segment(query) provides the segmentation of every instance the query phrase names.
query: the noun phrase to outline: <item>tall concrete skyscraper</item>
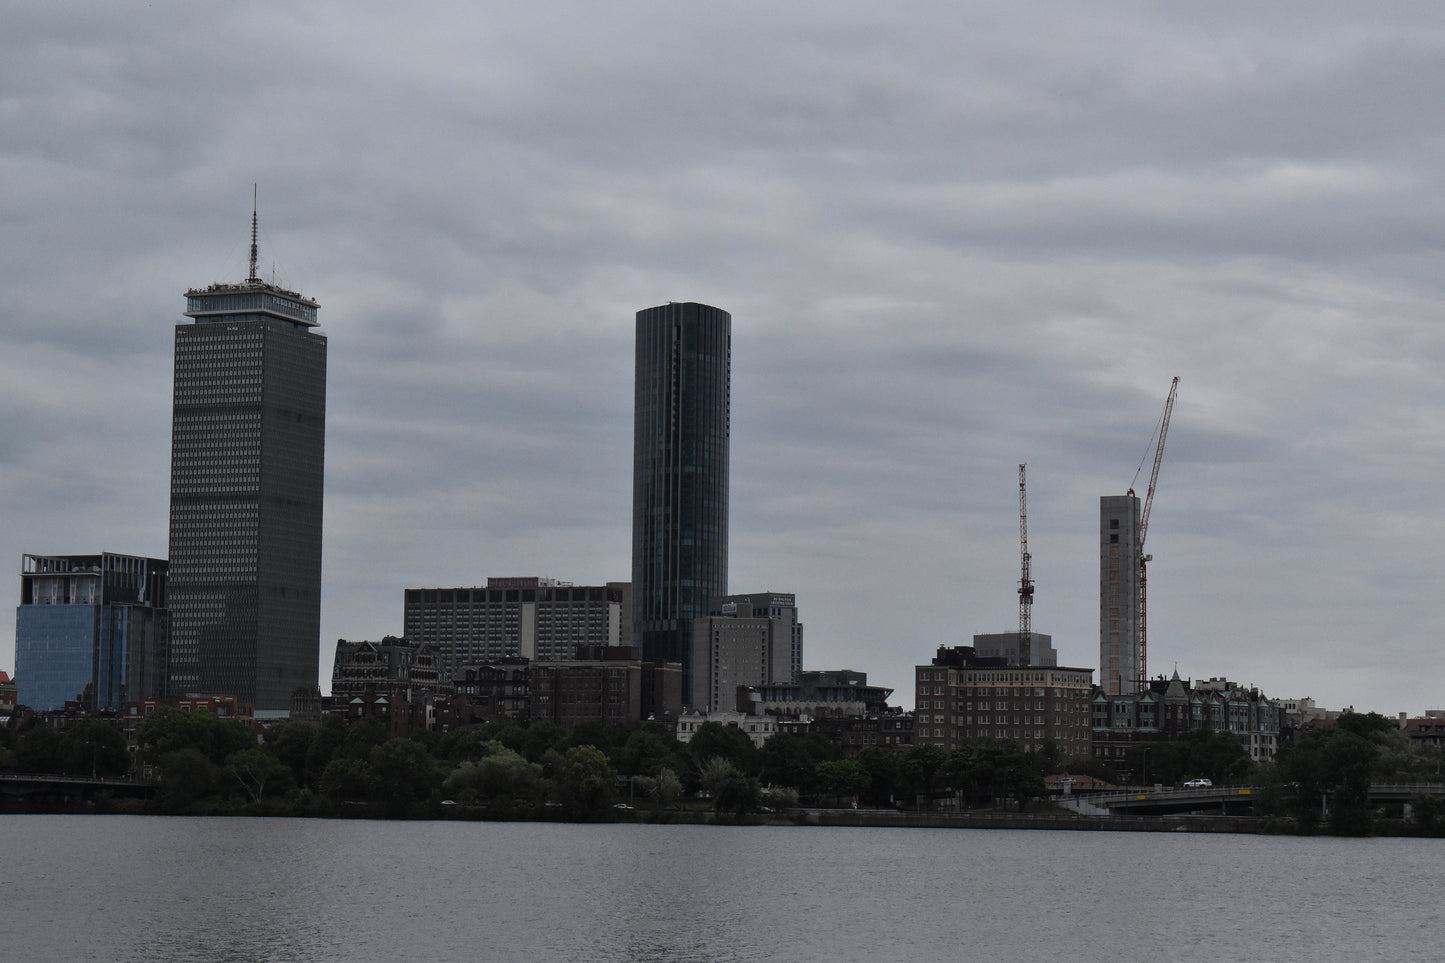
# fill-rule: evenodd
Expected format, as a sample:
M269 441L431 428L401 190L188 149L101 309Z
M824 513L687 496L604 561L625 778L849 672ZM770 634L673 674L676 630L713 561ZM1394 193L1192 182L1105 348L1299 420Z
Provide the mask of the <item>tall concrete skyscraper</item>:
M730 314L705 304L673 302L636 313L635 409L632 580L634 640L647 659L680 662L683 666L683 693L692 692L690 620L708 615L709 602L727 592L730 407Z
M188 290L186 315L195 321L176 326L170 507L169 590L172 624L170 695L175 698L189 692L232 695L261 712L290 709L293 689L318 685L326 367L327 338L316 332L318 303L258 278L254 214L249 279Z
M1139 540L1140 500L1131 492L1124 496L1101 496L1100 641L1100 687L1109 695L1134 693L1140 687L1143 673L1139 618Z

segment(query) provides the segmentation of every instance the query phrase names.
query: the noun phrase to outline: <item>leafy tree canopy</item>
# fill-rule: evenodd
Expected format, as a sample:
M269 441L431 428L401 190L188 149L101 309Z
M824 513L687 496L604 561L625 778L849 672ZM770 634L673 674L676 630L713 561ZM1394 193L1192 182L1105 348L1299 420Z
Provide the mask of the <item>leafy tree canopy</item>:
M622 745L609 754L613 764L620 773L628 775L640 774L655 776L680 747L675 738L658 731L662 727L651 727L632 732Z
M234 753L227 760L225 771L241 789L252 803L260 803L269 791L273 794L282 794L293 786L292 770L272 753L257 745Z
M114 725L98 720L91 720L79 724L64 733L59 744L62 772L76 776L122 777L131 769L131 758L125 737Z
M759 777L764 784L795 787L801 794L807 795L817 791L817 767L819 763L838 758L838 750L831 742L817 734L778 733L768 740L759 752Z
M236 720L219 718L207 710L188 712L172 707L164 707L155 711L140 724L136 733L138 743L143 751L156 758L184 748L193 748L214 764L221 764L233 753L256 744L256 737L246 725Z
M590 744L569 749L561 761L554 781L558 798L567 814L572 818L586 820L598 819L613 802L613 773L603 752Z
M425 746L409 738L395 737L374 748L368 758L368 797L396 808L407 808L413 803L425 800L441 785L443 776L436 762Z
M870 774L857 759L846 759L820 762L816 769L817 782L822 793L830 797L837 803L856 797L865 791L870 785Z
M738 728L714 722L704 722L693 735L688 745L695 765L700 766L716 756L726 760L742 773L749 774L757 771L758 751L749 736Z

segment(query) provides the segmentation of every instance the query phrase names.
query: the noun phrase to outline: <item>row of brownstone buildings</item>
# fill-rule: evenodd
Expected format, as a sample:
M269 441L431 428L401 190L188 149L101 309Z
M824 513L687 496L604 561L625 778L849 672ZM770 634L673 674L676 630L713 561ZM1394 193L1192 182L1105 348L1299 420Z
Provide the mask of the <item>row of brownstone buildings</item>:
M1143 744L1173 739L1188 731L1207 729L1235 734L1254 761L1273 760L1286 719L1284 707L1255 688L1240 686L1221 678L1192 682L1174 676L1145 681L1129 693L1111 695L1093 683L1093 669L1056 666L1045 636L1043 644L1006 651L984 646L941 646L930 664L917 666L915 741L951 750L968 741L984 738L1007 739L1036 750L1050 743L1063 758L1092 758L1124 776L1129 751ZM1035 658L1021 657L1020 652L1031 650Z

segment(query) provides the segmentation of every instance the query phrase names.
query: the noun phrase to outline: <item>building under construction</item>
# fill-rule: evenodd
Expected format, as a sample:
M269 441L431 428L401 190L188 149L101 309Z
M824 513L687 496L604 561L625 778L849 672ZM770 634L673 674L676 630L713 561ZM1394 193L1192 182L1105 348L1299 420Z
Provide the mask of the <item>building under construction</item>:
M1179 379L1174 377L1150 446L1153 454L1152 469L1142 507L1132 486L1124 496L1101 496L1100 533L1100 687L1109 695L1131 694L1140 691L1148 674L1148 643L1147 564L1153 556L1145 554L1145 543ZM1135 475L1136 483L1146 461L1142 461Z
M1125 495L1102 496L1100 500L1100 668L1099 685L1109 695L1131 694L1137 691L1144 676L1140 655L1138 576L1140 566L1139 551L1140 499L1131 492Z

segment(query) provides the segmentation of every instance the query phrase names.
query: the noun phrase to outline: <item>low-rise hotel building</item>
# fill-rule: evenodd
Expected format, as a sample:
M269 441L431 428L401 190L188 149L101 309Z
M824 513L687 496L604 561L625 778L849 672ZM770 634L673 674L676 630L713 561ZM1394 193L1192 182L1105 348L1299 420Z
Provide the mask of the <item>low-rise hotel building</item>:
M935 744L950 752L967 742L982 739L999 739L1017 742L1027 750L1036 750L1051 742L1062 756L1088 756L1090 749L1093 669L1055 666L1021 666L1001 657L979 657L972 646L941 646L931 664L916 666L914 745Z

